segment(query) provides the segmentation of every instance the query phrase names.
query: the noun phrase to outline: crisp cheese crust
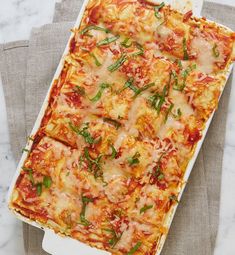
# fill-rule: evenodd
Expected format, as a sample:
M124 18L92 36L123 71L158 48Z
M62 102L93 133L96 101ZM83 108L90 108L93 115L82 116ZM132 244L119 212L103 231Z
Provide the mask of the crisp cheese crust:
M74 28L68 54L64 57L64 67L59 77L53 84L47 109L38 132L32 137L34 141L14 188L9 206L18 213L53 230L114 254L155 254L159 247L159 239L168 232L167 220L171 211L178 203L178 195L183 185L185 171L205 127L206 122L216 108L225 82L225 77L233 58L234 33L204 19L191 18L191 13L183 15L166 6L149 3L141 0L90 0L84 13L80 27Z

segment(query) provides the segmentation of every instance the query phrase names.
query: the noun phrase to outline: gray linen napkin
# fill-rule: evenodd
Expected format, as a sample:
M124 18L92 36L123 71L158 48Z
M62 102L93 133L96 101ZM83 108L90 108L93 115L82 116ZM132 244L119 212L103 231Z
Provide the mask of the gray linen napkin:
M210 240L214 244L218 223L218 214L222 158L223 154L223 144L226 119L227 106L230 87L228 83L220 105L219 110L216 114L204 145L193 171L181 202L178 209L164 249L163 254L173 255L184 254L211 254L211 245ZM26 105L31 107L26 107L27 128L30 132L36 117L54 72L67 40L64 37L68 28L71 24L63 24L57 25L57 30L52 27L55 25L48 25L36 30L32 34L28 58L26 81ZM11 59L6 58L6 51L0 51L4 55L4 60L5 64L0 66L2 73L7 106L13 113L17 108L12 105L7 96L10 90L14 90L14 82L15 73L10 68L6 69L6 63L16 65L20 69L23 65L15 63L13 57L15 54L13 51ZM64 0L61 4L57 4L57 9L55 13L55 22L60 17L64 20L74 20L79 12L75 8L79 1ZM35 229L31 227L25 230L26 253L35 255L42 254L41 248L41 237L37 230L33 233L28 229ZM207 13L216 14L210 10L219 9L218 17L223 18L225 12L228 17L230 15L230 23L235 21L230 7L218 6L206 3L204 7L204 15L208 17ZM9 123L15 123L11 113L9 114ZM26 137L22 132L18 132L19 137ZM10 129L11 137L13 137L14 128ZM64 3L65 10L64 15L61 7ZM15 140L11 139L13 147L15 147ZM41 93L41 89L44 89L44 93ZM2 56L0 62L4 61ZM209 17L214 20L216 17ZM45 64L47 67L40 67ZM22 58L26 54L21 54ZM32 104L34 100L38 102ZM12 80L8 78L13 76ZM71 9L65 8L69 6ZM50 59L50 61L44 61ZM34 63L37 63L37 67Z
M225 135L220 135L225 133L226 127L226 123L229 99L232 83L235 82L233 78L235 72L233 69L233 73L230 78L227 84L222 97L219 104L218 110L215 115L210 127L209 131L205 140L202 148L205 171L205 175L206 179L208 196L208 202L210 217L210 226L212 248L215 246L216 237L218 228L219 216L220 192L221 182L221 174L223 159L224 143L225 139ZM235 7L228 6L220 4L215 4L211 2L204 2L202 13L203 17L204 15L208 19L212 20L229 27L235 31Z
M8 125L10 133L11 144L11 148L14 156L17 161L19 160L23 146L25 146L26 140L25 117L25 92L24 94L26 71L27 59L28 45L28 41L16 41L18 42L8 43L4 45L0 45L0 67L5 98L8 120Z
M53 20L54 23L59 22L64 22L75 21L78 15L78 13L83 3L83 1L81 0L62 0L62 2L56 4L55 9Z

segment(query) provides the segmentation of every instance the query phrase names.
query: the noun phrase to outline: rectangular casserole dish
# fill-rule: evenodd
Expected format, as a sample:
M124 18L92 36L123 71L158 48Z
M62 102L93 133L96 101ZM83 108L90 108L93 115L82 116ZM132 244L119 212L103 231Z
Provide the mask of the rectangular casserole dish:
M198 142L193 150L194 152L189 163L188 163L180 186L178 187L177 198L173 195L171 199L174 203L170 207L169 211L167 212L167 216L164 221L164 227L167 229L170 225L174 214L177 207L177 201L174 200L180 200L182 193L189 176L198 153L207 131L213 115L214 110L208 114L208 118L203 129L201 133L201 138ZM44 116L48 106L50 99L51 93L51 89L52 89L56 79L60 76L62 70L64 65L64 60L66 56L71 48L71 42L74 36L71 36L70 40L66 48L65 52L57 70L49 91L43 105L31 135L31 137L35 137L35 134L37 134L39 129L41 126L41 122ZM25 167L25 162L28 157L28 153L25 152L23 155L18 167L16 175L13 181L10 189L9 198L9 202L10 208L14 213L17 217L26 222L37 227L41 227L45 228L45 224L39 224L34 221L32 221L18 213L12 205L12 194L18 178L19 178L20 172L22 172L22 167ZM163 230L161 236L156 244L156 251L159 255L165 240L167 231ZM85 2L79 16L75 26L79 26L84 12L87 5L89 1L85 1ZM224 79L223 84L225 81L228 77L231 71L232 65L225 67L226 71L224 74ZM34 141L29 141L26 149L31 150ZM131 248L138 248L138 242ZM93 56L94 60L98 60L97 59L94 54ZM143 206L144 210L148 210L148 208ZM38 190L43 189L40 185ZM46 186L49 186L47 179ZM96 254L95 250L92 254ZM190 69L194 69L191 66ZM143 254L142 252L137 254ZM186 68L184 71L189 69ZM152 252L148 254L153 254ZM135 251L138 252L138 250Z

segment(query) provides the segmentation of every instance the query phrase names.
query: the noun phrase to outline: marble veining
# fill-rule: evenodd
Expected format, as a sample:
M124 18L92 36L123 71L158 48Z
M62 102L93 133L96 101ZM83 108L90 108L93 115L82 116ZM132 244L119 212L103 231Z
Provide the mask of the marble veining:
M43 24L50 23L53 15L54 9L54 5L56 0L0 0L1 7L0 8L0 42L4 42L16 40L27 39L30 34L31 28L43 25Z
M216 247L214 255L235 255L235 247L234 243L235 239L235 190L234 188L235 178L235 108L234 104L235 98L235 79L234 77L229 107L226 134L226 141L224 151L222 182L220 218L219 230ZM6 204L6 196L10 183L15 171L15 165L10 148L6 112L1 80L0 78L0 170L1 174L0 181L0 255L24 255L22 232L22 224L9 213ZM0 43L8 42L15 40L28 39L32 28L51 22L54 10L55 0L0 0ZM229 4L235 6L235 0L223 0L223 4ZM221 3L221 0L213 0L213 2Z

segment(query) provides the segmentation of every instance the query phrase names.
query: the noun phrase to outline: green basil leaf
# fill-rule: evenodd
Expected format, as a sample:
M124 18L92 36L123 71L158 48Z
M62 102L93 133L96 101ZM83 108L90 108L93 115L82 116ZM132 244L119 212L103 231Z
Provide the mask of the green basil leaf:
M36 186L36 191L38 196L41 196L42 192L42 183L37 183Z
M153 174L159 181L165 178L165 176L161 169L160 165L161 157L158 161L158 164L156 169L154 173Z
M102 65L97 58L94 53L90 53L90 55L94 60L97 67L98 65L98 67Z
M129 166L133 166L134 165L139 164L140 161L139 160L140 154L137 152L136 152L133 157L126 158L128 159L127 160L129 164Z
M178 76L176 72L174 71L176 70L172 70L171 72L171 76L173 76L174 82L174 87L172 88L178 88L179 87L178 82L179 84L178 80Z
M92 224L85 218L85 217L81 212L80 214L80 222L81 220L80 224L87 227L88 226Z
M163 103L164 105L166 94L167 96L169 88L166 84L166 86L164 86L162 93L157 93L150 97L149 100L151 104L152 107L156 110L159 115L161 110Z
M29 150L25 148L23 148L22 150L22 154L24 152L29 152Z
M82 201L84 205L84 203L87 204L90 202L93 202L94 200L94 199L86 196L82 196Z
M103 31L106 33L108 33L111 31L108 29L92 25L91 25L89 26L88 26L82 30L81 31L80 33L83 35L85 35L88 31L92 30L96 30Z
M34 141L34 138L30 136L28 136L27 139L31 141Z
M183 91L186 85L186 82L187 78L191 71L192 71L197 68L196 64L192 64L194 65L191 65L181 72L181 75L183 79L183 81L181 85L179 84L178 77L175 71L173 70L171 73L174 79L175 83L173 87L174 90Z
M97 45L98 47L101 46L109 44L119 39L120 38L119 34L118 36L110 37L105 39L98 42Z
M155 83L152 83L148 84L141 88L139 88L133 85L134 80L132 77L128 79L124 85L124 87L117 93L120 93L126 89L128 88L132 90L135 93L134 98L136 97L144 91L155 85Z
M110 118L105 117L104 116L103 121L108 123L114 126L115 126L116 130L117 129L121 127L121 123L115 120Z
M132 43L132 42L131 40L128 45L128 41L130 40L130 38L126 38L122 43L121 41L121 45L126 48L127 48L131 47Z
M135 91L135 96L133 97L136 97L144 91L150 88L151 87L152 87L156 84L154 83L150 83L144 86L145 87L140 88Z
M176 195L173 195L169 196L169 199L170 201L174 201L178 203L179 202Z
M165 177L163 173L159 174L159 176L157 178L159 181L165 178Z
M161 16L159 11L165 6L165 4L163 1L160 5L156 6L154 6L155 17L158 19L161 19Z
M113 159L117 156L117 152L114 146L111 144L110 146L112 150L111 158Z
M171 112L174 106L174 105L172 102L169 108L168 108L166 113L164 122L166 123L167 120L169 115Z
M34 187L35 183L33 175L33 170L31 168L23 167L22 168L23 170L29 173L28 174L28 175L31 182Z
M142 45L138 43L136 43L137 50L138 48L139 50L139 51L132 54L130 55L134 56L143 55L144 53L144 49Z
M220 53L218 49L218 45L215 43L212 49L213 56L216 58L218 58L220 55Z
M50 176L44 176L43 180L43 184L45 188L50 188L52 184L52 180Z
M184 53L183 58L185 60L189 60L189 58L187 46L187 42L185 36L183 39L183 55Z
M139 249L142 244L143 243L139 241L140 242L135 243L137 244L125 255L132 255Z
M85 90L85 88L77 85L74 89L74 92L78 93L79 95L84 96L86 95Z
M110 84L102 83L100 86L100 88L96 95L92 98L90 99L92 102L96 102L99 101L105 89L110 87Z
M117 93L119 94L124 91L124 90L128 88L132 90L135 94L139 92L139 88L133 85L134 80L132 77L130 78L125 82L124 87Z
M103 178L103 173L101 169L101 162L100 162L103 156L103 154L101 154L95 159L91 158L91 156L90 156L88 148L86 147L84 150L84 156L87 160L88 164L88 167L91 173L92 172L94 175L95 179L99 177L102 178Z
M81 197L82 202L83 206L82 204L82 209L80 215L80 223L85 226L89 226L91 224L85 217L86 205L87 207L88 203L92 202L95 200L92 198L90 198L82 195L82 199Z
M112 234L112 238L111 239L110 238L108 242L111 247L114 248L115 246L121 238L122 234L121 232L121 234L117 234L115 230L113 229L103 229L103 230Z
M83 128L81 129L79 129L79 128L75 126L74 126L70 121L69 126L74 132L83 137L86 143L91 144L95 144L99 142L101 140L99 139L97 140L93 138L89 132L88 131L89 123L85 123Z
M108 67L108 70L111 72L113 72L117 70L117 69L123 65L123 64L127 59L126 54L122 54L120 58L114 63Z
M183 68L182 61L178 59L175 61L180 69L181 71Z
M181 117L182 115L181 109L179 108L178 107L177 112L178 117Z
M140 214L141 214L154 207L152 206L154 205L146 205L140 209Z

